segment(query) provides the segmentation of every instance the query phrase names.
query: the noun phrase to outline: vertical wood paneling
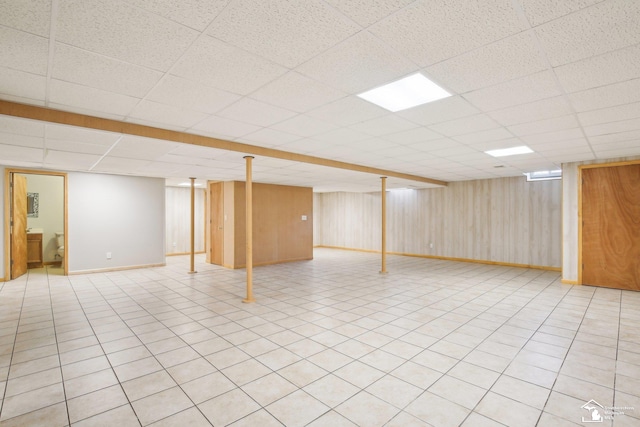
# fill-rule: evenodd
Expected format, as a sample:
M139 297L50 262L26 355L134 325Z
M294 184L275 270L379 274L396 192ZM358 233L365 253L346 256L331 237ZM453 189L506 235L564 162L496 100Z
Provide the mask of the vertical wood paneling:
M450 183L446 188L418 190L391 191L388 195L388 251L541 266L560 267L561 219L561 181L526 182L525 178L515 177ZM316 196L323 210L315 217L318 224L318 244L379 251L380 193L325 193Z
M166 230L165 253L169 254L190 252L190 216L191 192L190 188L170 187L166 187L165 205L166 215ZM205 250L204 245L205 191L202 189L196 189L195 194L195 252L201 252Z

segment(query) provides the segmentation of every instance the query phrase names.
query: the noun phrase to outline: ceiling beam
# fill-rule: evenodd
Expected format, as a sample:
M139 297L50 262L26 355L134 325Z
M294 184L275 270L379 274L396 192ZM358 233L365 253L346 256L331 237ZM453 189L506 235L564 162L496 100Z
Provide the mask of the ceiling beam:
M403 179L441 186L446 186L447 182L426 177L398 172L328 159L225 140L199 135L153 127L132 123L97 117L8 101L0 100L0 114L16 117L111 132L158 139L200 146L249 154L349 170Z

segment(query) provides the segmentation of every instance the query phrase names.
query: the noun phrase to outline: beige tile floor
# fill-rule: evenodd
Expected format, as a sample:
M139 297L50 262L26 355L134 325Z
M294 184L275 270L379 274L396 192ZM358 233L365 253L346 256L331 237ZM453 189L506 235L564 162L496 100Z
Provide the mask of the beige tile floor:
M318 248L313 261L255 268L255 304L241 304L244 293L244 271L231 271L197 261L198 274L188 275L188 257L170 257L167 267L64 277L57 268L33 270L19 279L0 284L0 426L224 426L501 426L578 426L590 412L581 407L592 399L606 407L626 407L625 414L603 422L603 426L640 426L640 293L561 284L556 272L390 256L387 275L380 275L378 255Z

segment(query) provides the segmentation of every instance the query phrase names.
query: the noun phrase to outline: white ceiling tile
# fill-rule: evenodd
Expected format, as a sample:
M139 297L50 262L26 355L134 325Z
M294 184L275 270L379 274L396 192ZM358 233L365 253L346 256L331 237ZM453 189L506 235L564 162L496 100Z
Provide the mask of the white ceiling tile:
M4 132L0 131L0 145L8 145L25 147L38 148L44 148L44 138L35 136L23 135L12 133ZM0 129L2 129L1 125Z
M557 96L550 98L544 99L525 104L515 106L490 112L487 114L503 126L507 126L536 121L572 114L572 109L564 96Z
M260 127L250 124L216 116L210 116L197 124L189 131L194 133L207 135L224 139L233 138L237 138L257 131L261 129Z
M266 147L274 147L300 139L300 136L268 128L264 128L255 132L245 135L241 139L244 141Z
M369 102L363 100L355 96L350 96L315 109L307 113L307 115L333 124L337 126L347 126L388 114L388 111Z
M50 29L51 9L51 0L16 0L12 1L0 1L0 25L17 29L45 37L49 36Z
M606 159L620 157L628 157L640 155L640 151L636 148L618 148L610 150L596 151L596 154L599 159Z
M582 131L578 128L574 128L572 129L567 129L545 133L537 134L533 135L523 136L521 138L526 144L532 143L532 144L537 142L541 143L550 142L554 142L566 140L572 140L584 137Z
M482 152L490 150L508 148L516 146L526 145L520 139L514 138L484 138L484 141L478 141L472 144L469 144L469 147ZM486 131L489 132L494 132L492 131Z
M125 0L129 3L157 14L176 22L200 31L203 31L212 21L225 7L229 2L229 0L165 0L161 1L155 0Z
M181 128L188 128L206 118L206 114L171 105L163 104L146 100L142 100L129 114L129 120L139 119L150 122L161 123L165 123L170 126Z
M414 0L327 0L327 2L335 7L362 26L366 27L390 15L414 1Z
M163 74L154 70L118 60L60 43L56 43L52 77L56 79L94 88L140 98L144 97L155 84L159 81Z
M301 113L345 97L347 94L295 72L290 72L269 83L251 94L251 98L259 100L269 104L278 106Z
M449 138L441 138L441 139L425 141L418 143L407 145L411 148L417 149L417 150L425 152L430 152L430 151L448 147L462 145L459 143Z
M321 0L308 0L301 2L292 2L284 0L276 0L265 2L257 2L250 0L237 0L230 3L215 20L215 24L208 30L209 34L219 39L258 55L267 57L279 64L292 68L304 62L358 31L358 26Z
M109 147L115 143L120 138L121 134L111 132L101 131L78 127L65 125L61 125L48 123L46 126L46 135L47 139L67 140L70 141L88 143Z
M26 147L11 145L0 145L0 161L4 162L13 161L42 162L44 150L42 148Z
M183 168L182 166L168 163L160 162L152 162L138 168L138 171L146 175L150 174L155 175L161 177L165 177Z
M559 148L578 149L575 151L581 152L585 149L589 150L589 143L585 137L581 137L574 139L567 139L559 141L543 142L530 142L529 145L530 148L537 152L549 152Z
M574 154L592 153L591 147L584 142L580 143L574 143L570 146L557 146L553 148L549 147L547 149L536 151L547 158L554 159L559 156Z
M459 135L452 137L455 140L462 143L472 145L483 143L491 141L497 141L509 139L513 139L513 134L508 130L504 128L496 128L487 130L474 132L463 135Z
M592 57L576 62L557 67L554 70L561 84L566 92L577 92L579 91L624 81L640 77L640 44L601 55Z
M372 138L370 135L347 128L340 128L315 136L314 139L325 142L331 144L347 144L368 139Z
M445 158L450 156L454 156L473 153L477 152L477 151L461 144L458 145L436 150L430 151L429 153L435 156Z
M589 141L595 146L595 145L612 143L628 141L636 141L640 140L640 130L633 130L635 131L621 132L617 133L594 136L589 137Z
M623 120L619 121L588 126L584 128L586 135L590 137L600 135L618 133L632 131L640 129L640 118L633 118L635 119ZM640 141L638 141L638 145L640 148Z
M474 105L482 110L487 111L496 110L516 105L529 103L535 101L560 95L560 91L551 72L544 71L507 82L470 92L463 96Z
M170 152L180 146L180 143L166 141L155 139L139 137L128 135L124 135L109 153L110 156L137 159L155 159Z
M293 111L281 108L248 98L243 98L230 106L219 112L218 115L222 117L247 123L259 126L269 126L290 118L297 114Z
M167 75L148 95L146 99L171 106L171 105L204 113L213 114L239 100L241 97L235 94L211 87L206 86L177 76Z
M332 131L337 127L329 123L304 115L299 115L279 123L273 126L273 129L282 131L304 137L311 137Z
M151 162L148 160L133 159L110 156L106 156L100 160L100 162L91 170L95 172L123 172L125 173L135 171Z
M489 86L542 71L548 68L545 60L539 49L532 32L522 32L436 64L427 68L427 73L447 88L459 94Z
M413 144L442 138L441 134L433 131L424 127L420 127L412 129L391 134L385 135L384 139L398 144L405 145Z
M368 32L362 31L298 67L297 71L351 94L362 92L400 78L418 70L417 66L394 50L390 48Z
M372 148L373 153L384 158L392 159L396 159L400 160L401 164L406 162L405 158L410 158L418 153L418 150L406 146L396 145L389 146L385 148L376 150Z
M74 170L87 170L100 159L100 155L71 152L52 150L47 150L44 165L49 167L62 166Z
M480 111L466 100L459 96L454 96L446 98L420 106L399 112L398 115L421 125L430 125L444 122L460 118L478 114Z
M57 41L122 60L161 71L167 71L192 43L196 38L198 33L194 30L118 0L106 2L98 0L60 0L57 25Z
M202 159L215 159L218 152L219 151L208 147L190 145L188 144L178 144L171 152L172 155L184 156L185 157L192 157Z
M499 127L497 123L487 115L482 114L466 117L453 120L437 124L431 125L430 129L446 136L452 136L492 129Z
M570 94L569 97L571 103L577 112L582 112L638 102L640 101L640 78L632 80Z
M171 73L200 83L227 91L243 95L249 94L265 84L286 73L287 69L256 55L247 52L211 37L203 36L197 40L171 71Z
M399 132L419 127L416 124L393 114L388 114L385 116L381 117L356 124L351 126L351 129L374 136L382 136Z
M42 75L46 75L47 69L49 44L46 38L34 35L29 33L0 26L0 53L0 57L2 57L2 66L34 74Z
M575 154L559 156L554 157L553 161L559 163L578 162L583 161L594 160L596 157L591 153L583 153L581 154Z
M579 113L578 114L579 119L583 126L586 126L635 118L640 117L640 102L623 105L585 112Z
M570 1L562 0L520 0L525 14L532 26L537 26L541 24L590 6L601 1L603 0L574 0Z
M520 32L525 29L511 3L497 0L470 2L461 0L443 2L418 1L369 28L377 36L421 66L425 67Z
M316 153L321 150L326 146L325 142L318 141L306 138L284 144L278 147L279 149L296 153L311 154Z
M358 141L352 142L348 144L349 148L353 148L357 150L370 152L368 153L371 154L377 150L381 150L388 149L394 147L401 147L398 145L390 142L380 138L369 138L369 139Z
M46 88L46 77L11 69L0 66L0 93L4 99L9 99L6 95L35 100L45 100Z
M45 127L44 123L38 121L13 117L9 116L0 115L0 131L5 133L16 134L35 137L44 137Z
M549 60L554 67L640 43L640 30L638 24L640 20L640 3L635 1L621 0L611 0L601 2L590 7L552 21L535 28L536 33Z
M627 150L632 152L636 154L636 155L640 155L640 148L636 140L632 141L624 141L616 142L608 144L601 144L593 145L593 148L596 154L603 152L611 151L616 150ZM633 153L629 155L634 155Z
M541 133L551 132L566 129L576 128L580 126L574 114L560 117L525 123L507 127L514 135L518 136L533 135Z
M82 142L70 140L63 140L47 138L46 143L46 148L51 150L84 154L89 154L101 156L108 152L109 146L102 145L89 142Z
M136 98L125 95L118 94L97 89L52 79L50 83L50 92L49 99L51 103L71 107L76 107L88 110L94 111L102 116L109 114L121 116L125 116L135 107L139 100Z

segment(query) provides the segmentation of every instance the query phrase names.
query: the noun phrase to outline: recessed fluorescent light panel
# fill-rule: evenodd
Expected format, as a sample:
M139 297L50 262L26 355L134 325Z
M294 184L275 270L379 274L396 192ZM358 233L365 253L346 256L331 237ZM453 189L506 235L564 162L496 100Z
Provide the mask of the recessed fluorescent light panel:
M191 185L191 183L189 182L184 182L177 185L179 186L190 187ZM204 186L200 183L194 183L194 187Z
M533 151L529 147L525 146L519 146L515 147L485 151L485 153L490 155L494 157L501 157L514 155L532 153Z
M451 96L451 94L430 80L420 73L417 73L396 81L365 92L357 95L359 97L377 105L390 111L395 112L403 110L431 102Z
M562 179L562 170L545 170L543 171L529 172L523 174L527 177L527 181L538 181L545 180Z

